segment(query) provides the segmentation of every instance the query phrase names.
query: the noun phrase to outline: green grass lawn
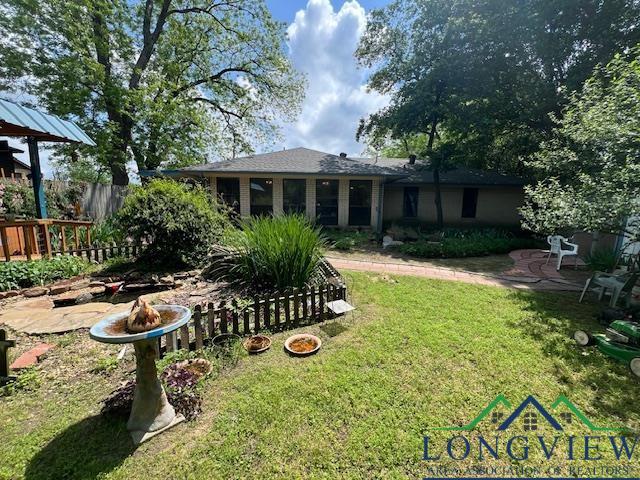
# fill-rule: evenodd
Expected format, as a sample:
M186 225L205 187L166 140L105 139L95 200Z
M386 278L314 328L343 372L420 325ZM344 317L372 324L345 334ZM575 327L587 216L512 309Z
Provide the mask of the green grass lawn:
M0 399L0 478L70 478L149 479L160 478L246 479L342 478L423 478L431 465L469 467L478 464L476 447L465 461L426 462L422 459L424 434L440 449L451 433L431 429L469 423L497 394L504 394L515 406L531 393L546 406L564 393L597 425L623 424L635 431L639 424L638 383L624 366L609 360L596 351L580 352L569 337L575 328L598 329L593 305L578 304L576 294L535 293L418 278L349 274L358 313L341 321L347 329L332 337L317 326L305 329L321 336L324 344L318 355L304 359L287 357L281 349L287 334L275 334L272 349L259 357L243 357L237 365L204 385L204 414L193 422L183 424L134 450L122 421L99 417L99 401L131 371L130 363L106 373L93 373L99 356L110 350L81 341L82 333L58 338L59 345L41 367L39 387ZM495 426L487 420L468 436L495 436ZM596 466L603 462L568 462L561 457L553 465ZM532 451L526 465L543 465L540 453ZM586 429L572 423L567 432L582 436ZM507 466L514 463L503 457L484 464ZM509 437L524 433L519 423L510 429ZM603 448L604 463L618 465ZM533 434L554 435L545 427Z

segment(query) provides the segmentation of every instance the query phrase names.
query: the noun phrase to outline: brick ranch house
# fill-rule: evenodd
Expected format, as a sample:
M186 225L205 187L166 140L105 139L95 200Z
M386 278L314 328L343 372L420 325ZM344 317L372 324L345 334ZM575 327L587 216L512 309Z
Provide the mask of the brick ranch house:
M234 208L241 216L289 213L303 213L323 225L343 227L370 227L378 231L394 221L436 223L436 214L432 173L408 159L392 158L353 158L343 154L335 155L305 148L293 149L254 155L164 172L173 176L206 179L215 195ZM458 226L491 225L517 226L519 222L518 208L523 202L523 181L518 178L475 169L459 168L441 173L441 186L444 221L447 225Z

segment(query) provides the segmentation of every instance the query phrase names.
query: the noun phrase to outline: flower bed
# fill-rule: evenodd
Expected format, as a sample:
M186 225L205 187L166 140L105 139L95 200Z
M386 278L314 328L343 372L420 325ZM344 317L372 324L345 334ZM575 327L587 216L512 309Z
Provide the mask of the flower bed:
M230 301L223 301L217 305L210 301L205 309L199 305L195 307L191 324L183 326L179 331L166 335L159 345L161 353L185 348L197 350L210 343L216 335L229 332L244 336L254 334L264 330L279 331L324 321L335 316L327 307L327 303L335 300L346 299L346 286L340 274L324 259L320 265L320 274L323 280L321 284L312 288L292 289L270 295L256 296L249 301L236 299Z

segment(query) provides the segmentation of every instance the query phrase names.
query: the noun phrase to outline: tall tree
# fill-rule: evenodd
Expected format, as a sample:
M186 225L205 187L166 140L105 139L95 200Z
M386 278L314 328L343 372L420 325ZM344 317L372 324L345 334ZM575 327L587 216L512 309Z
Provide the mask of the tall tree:
M544 179L526 189L527 201L522 210L524 227L538 232L553 233L565 230L578 230L617 233L624 228L628 217L640 218L640 44L627 55L617 55L604 67L597 69L578 94L573 94L561 118L552 117L555 126L551 138L544 142L540 151L532 162L532 167L539 171ZM638 237L637 227L633 233Z
M95 139L99 147L92 151L96 161L108 167L116 184L127 184L126 163L134 159L139 169L152 169L162 165L180 165L203 162L206 153L214 149L219 152L249 150L254 141L274 134L276 117L290 118L297 113L304 84L288 62L284 50L285 26L273 20L262 0L7 0L0 8L0 29L11 34L0 45L0 90L26 92L34 96L37 103L51 112L74 119Z
M537 151L541 142L554 126L548 114L553 112L559 115L567 100L567 93L580 88L597 63L608 61L615 53L640 42L640 4L633 0L586 0L578 2L571 0L396 0L384 8L372 12L357 55L363 66L373 69L369 87L391 96L391 106L367 118L359 131L360 135L398 137L405 134L428 133L436 120L434 142L437 147L438 133L444 131L455 161L477 167L512 173L525 173L524 161Z

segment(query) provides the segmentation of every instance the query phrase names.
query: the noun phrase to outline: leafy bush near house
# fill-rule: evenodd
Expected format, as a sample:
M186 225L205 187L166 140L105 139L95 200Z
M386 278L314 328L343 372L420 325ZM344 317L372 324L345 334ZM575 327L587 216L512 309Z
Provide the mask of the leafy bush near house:
M241 225L241 234L231 238L227 246L218 248L214 259L205 274L217 279L223 279L244 287L251 287L255 289L283 289L292 287L300 288L310 283L317 271L326 242L319 228L314 227L308 219L301 215L284 215L276 217L261 217L248 220Z
M37 285L43 285L59 279L69 278L90 270L94 267L92 264L78 257L67 255L46 259L23 262L19 261L4 262L0 263L0 291L31 287Z
M353 231L334 229L323 229L322 232L326 238L329 247L337 250L346 251L362 246L366 245L372 241L373 237L372 233L368 231Z
M210 194L201 187L166 179L154 179L146 185L135 188L125 200L123 207L115 216L121 229L134 239L139 240L145 239L148 243L145 256L157 262L163 262L173 265L197 266L205 261L212 245L220 240L225 229L230 228L230 223L222 208L218 207Z
M619 259L615 250L604 248L599 248L585 256L585 262L589 269L593 271L611 272L615 269Z
M506 230L494 229L445 229L440 232L414 242L392 247L401 252L413 256L423 258L451 258L484 256L494 254L504 254L517 249L536 248L540 247L539 241L529 237L517 237L512 233Z

